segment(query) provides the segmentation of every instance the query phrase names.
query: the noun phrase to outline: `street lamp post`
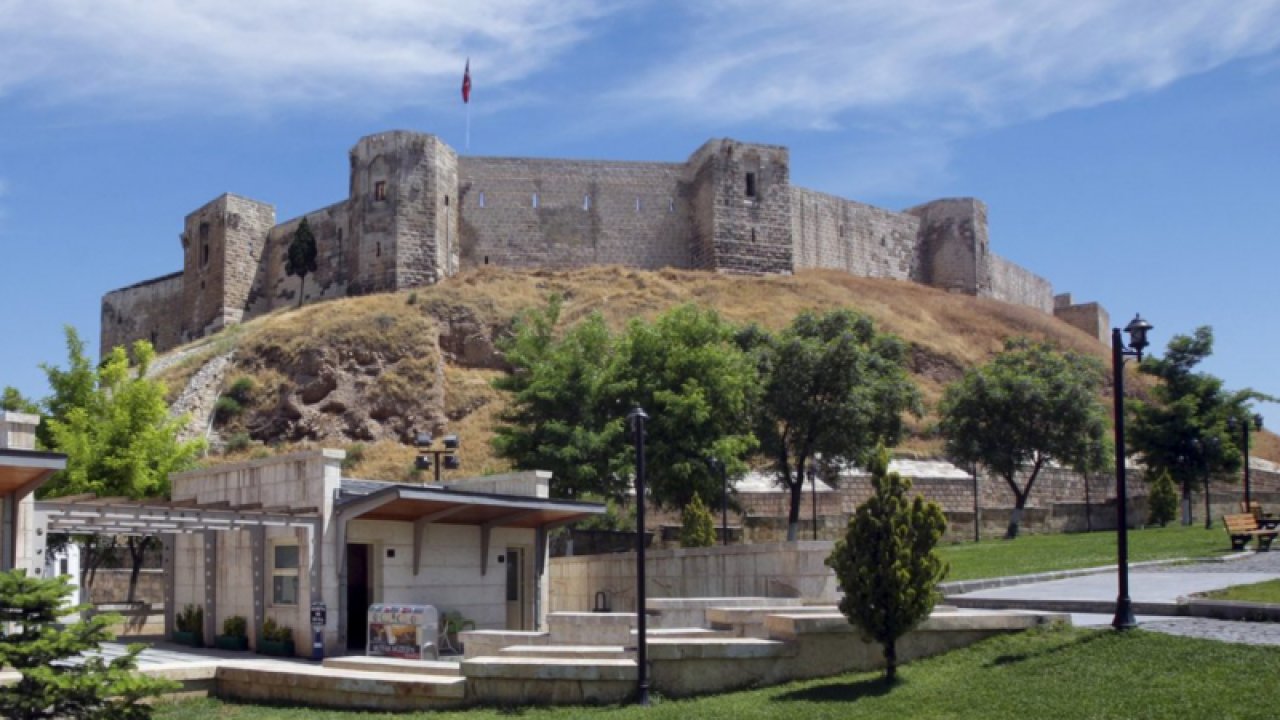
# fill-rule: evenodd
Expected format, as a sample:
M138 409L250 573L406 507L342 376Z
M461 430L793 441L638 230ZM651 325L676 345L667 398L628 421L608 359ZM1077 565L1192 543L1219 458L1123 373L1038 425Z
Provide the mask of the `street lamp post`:
M645 550L645 493L646 471L644 446L645 442L645 422L649 417L638 404L628 415L633 435L636 463L637 532L637 588L636 592L637 604L637 703L646 706L650 704L647 665L647 648Z
M812 529L812 539L816 541L818 537L817 493L816 485L818 472L817 468L822 459L822 453L814 453L809 470L809 478L811 482Z
M1135 356L1140 362L1143 350L1148 344L1146 333L1154 327L1137 315L1123 330L1131 336L1128 348L1123 342L1120 328L1112 328L1112 350L1114 405L1114 424L1117 513L1118 575L1118 593L1112 626L1118 630L1130 629L1137 626L1129 593L1128 571L1127 518L1127 499L1125 457L1124 414L1124 357Z
M729 539L727 525L727 504L728 494L727 471L725 464L717 458L713 457L707 459L708 464L713 471L718 473L722 482L722 500L721 504L722 516L722 544L726 547L729 543Z
M436 484L441 483L441 469L455 470L460 468L460 462L457 456L460 446L458 435L447 435L442 438L443 448L437 448L433 446L433 437L431 433L417 433L415 443L419 454L415 460L415 468L419 470L428 470L434 468L434 479Z
M1242 447L1244 459L1243 475L1245 512L1252 512L1249 457L1250 443L1250 435L1252 431L1261 431L1263 424L1263 417L1259 414L1252 414L1242 423L1234 416L1228 419L1228 429L1233 432L1238 429L1242 431Z

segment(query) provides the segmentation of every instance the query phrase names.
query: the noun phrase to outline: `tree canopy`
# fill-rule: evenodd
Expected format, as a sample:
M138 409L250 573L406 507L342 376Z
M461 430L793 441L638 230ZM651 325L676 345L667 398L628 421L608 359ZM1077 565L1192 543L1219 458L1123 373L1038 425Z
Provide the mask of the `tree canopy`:
M305 216L294 232L287 250L285 270L288 276L296 276L300 278L299 297L299 308L304 298L305 277L317 270L317 249L315 237Z
M1105 467L1111 454L1107 438L1106 413L1098 398L1104 376L1101 364L1093 358L1056 350L1047 344L1020 338L1007 341L1005 349L986 365L971 369L946 389L939 407L939 429L945 439L947 455L966 464L978 463L1006 481L1016 500L1006 537L1017 537L1022 512L1041 470L1052 461L1085 473ZM1026 471L1025 482L1019 482L1019 476Z
M1228 478L1243 465L1239 436L1227 429L1230 418L1246 421L1251 417L1250 404L1254 399L1269 400L1269 396L1251 390L1227 391L1220 379L1210 374L1196 371L1196 367L1212 354L1213 336L1211 327L1201 326L1190 335L1176 335L1169 341L1164 357L1149 356L1138 366L1141 373L1160 379L1151 389L1151 401L1133 400L1128 403L1131 419L1127 426L1127 444L1148 468L1151 478L1166 471L1182 489L1183 524L1191 523L1191 490L1197 482L1207 484L1211 477ZM1206 523L1211 521L1206 511Z
M921 412L920 396L905 367L906 346L895 336L876 332L872 319L848 310L835 310L824 314L800 313L786 329L776 336L752 327L739 334L739 343L755 355L764 389L754 425L762 450L772 462L779 484L790 490L788 541L797 539L801 502L808 463L820 452L826 463L866 465L876 445L896 445L904 429L903 414Z

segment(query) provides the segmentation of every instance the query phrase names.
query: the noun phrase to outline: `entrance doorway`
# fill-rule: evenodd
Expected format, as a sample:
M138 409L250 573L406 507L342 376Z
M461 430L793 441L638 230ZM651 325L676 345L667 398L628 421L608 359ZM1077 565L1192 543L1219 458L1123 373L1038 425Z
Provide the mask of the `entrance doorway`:
M526 547L507 547L504 560L506 568L506 629L511 630L531 630L531 620L528 606L529 594L528 583L530 574L526 564L530 556Z
M352 650L365 650L368 638L368 609L371 602L372 569L371 564L371 545L350 543L346 546L347 580L346 600L347 616L347 647Z

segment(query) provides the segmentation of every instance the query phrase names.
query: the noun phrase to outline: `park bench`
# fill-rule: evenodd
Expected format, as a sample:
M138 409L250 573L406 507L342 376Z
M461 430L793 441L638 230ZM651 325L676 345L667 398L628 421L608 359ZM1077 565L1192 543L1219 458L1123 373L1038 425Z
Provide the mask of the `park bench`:
M1275 537L1280 533L1280 529L1265 529L1260 526L1257 518L1251 513L1223 515L1223 521L1231 541L1233 550L1242 550L1247 542L1254 540L1258 541L1256 547L1258 551L1267 551Z

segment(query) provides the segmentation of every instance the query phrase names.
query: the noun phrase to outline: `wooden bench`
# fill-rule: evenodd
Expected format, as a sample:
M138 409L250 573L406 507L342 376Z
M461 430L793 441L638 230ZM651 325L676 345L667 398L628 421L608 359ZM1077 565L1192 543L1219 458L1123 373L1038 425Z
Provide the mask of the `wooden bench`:
M1246 544L1251 540L1257 540L1257 551L1269 551L1272 542L1280 532L1280 529L1262 529L1256 517L1250 513L1223 515L1223 521L1231 540L1233 550L1243 550Z

